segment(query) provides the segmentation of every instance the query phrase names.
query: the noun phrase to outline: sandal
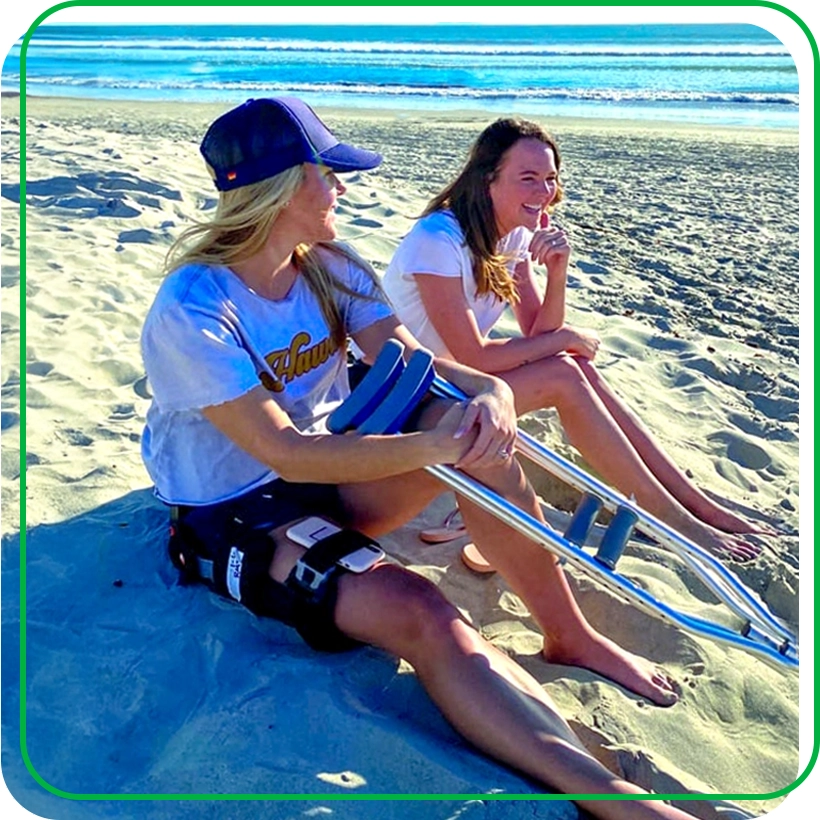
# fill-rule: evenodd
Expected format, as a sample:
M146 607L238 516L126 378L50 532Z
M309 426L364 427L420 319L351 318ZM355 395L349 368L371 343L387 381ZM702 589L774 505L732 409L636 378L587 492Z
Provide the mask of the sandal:
M457 507L447 515L441 527L422 530L419 534L420 539L428 544L445 543L463 536L467 534L466 527L457 519L459 512ZM477 573L487 574L495 572L494 568L480 552L474 543L466 543L461 551L461 559L468 568Z
M460 511L456 508L447 515L441 527L432 528L423 530L419 533L420 539L426 543L434 544L437 543L445 543L460 537L466 535L466 527L460 522L455 522Z
M484 556L480 552L474 543L468 543L461 549L461 558L463 562L468 568L477 573L486 574L494 573L496 570Z

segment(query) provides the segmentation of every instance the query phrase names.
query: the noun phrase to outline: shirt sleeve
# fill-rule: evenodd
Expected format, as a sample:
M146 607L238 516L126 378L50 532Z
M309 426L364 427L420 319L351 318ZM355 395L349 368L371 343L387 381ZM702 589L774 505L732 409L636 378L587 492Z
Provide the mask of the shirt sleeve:
M387 302L385 296L367 272L351 261L349 265L350 277L350 288L357 293L361 293L364 298L348 297L348 302L345 314L345 325L348 333L357 333L373 324L393 315L393 309Z
M405 238L401 250L404 256L401 266L405 274L429 274L451 278L461 278L463 273L462 268L463 247L457 236L440 225L426 225L419 222L413 231Z
M350 334L358 333L376 322L394 315L394 311L387 301L385 296L368 272L364 270L352 260L344 259L344 266L336 266L336 274L344 284L360 297L352 296L348 294L341 294L340 305L346 331Z
M253 360L241 343L240 335L228 316L222 315L217 311L178 303L167 303L149 317L142 334L142 352L148 378L155 400L160 408L166 411L186 411L220 404L240 397L260 383Z

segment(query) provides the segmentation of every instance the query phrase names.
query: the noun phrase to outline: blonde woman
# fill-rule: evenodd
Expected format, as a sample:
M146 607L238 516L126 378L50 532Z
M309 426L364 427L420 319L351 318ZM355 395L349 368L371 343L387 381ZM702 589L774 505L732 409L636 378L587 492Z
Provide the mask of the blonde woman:
M552 137L537 123L508 117L489 125L475 141L464 166L454 181L430 201L421 218L397 248L382 283L400 319L421 343L438 355L500 377L512 388L518 416L544 407L555 407L571 442L598 474L628 496L633 495L641 506L715 554L737 560L750 560L760 550L737 535L773 533L725 509L694 485L671 460L643 424L610 387L592 363L600 346L596 333L565 324L567 272L571 249L566 232L550 223L549 212L562 198L559 149ZM495 338L487 335L509 305L522 332L515 338ZM464 558L477 569L491 569L494 565L472 550ZM542 296L532 265L543 264L547 274L546 293ZM431 535L441 541L447 532Z
M344 188L335 173L377 166L380 156L339 142L304 102L286 98L252 100L222 115L209 129L200 147L220 193L215 218L186 232L146 319L141 344L153 395L143 441L143 456L159 497L172 508L171 558L186 580L204 583L216 593L292 625L317 650L342 651L368 642L409 660L423 686L458 731L485 752L554 789L572 793L643 794L605 769L586 751L534 679L485 641L429 581L383 559L348 570L327 559L328 549L362 545L417 515L443 488L423 468L443 461L456 464L539 517L536 499L510 449L517 431L511 391L503 381L442 359L439 370L473 398L463 404L429 404L416 430L389 436L329 435L325 419L348 393L345 342L349 335L371 359L389 338L399 339L410 352L419 345L391 313L368 266L336 242L334 207ZM476 507L463 504L467 526L526 602L544 630L546 659L588 667L661 705L677 700L669 678L597 633L584 619L554 558ZM654 800L585 802L588 811L601 818L683 820L691 816ZM296 535L298 524L311 515L343 529L306 550Z

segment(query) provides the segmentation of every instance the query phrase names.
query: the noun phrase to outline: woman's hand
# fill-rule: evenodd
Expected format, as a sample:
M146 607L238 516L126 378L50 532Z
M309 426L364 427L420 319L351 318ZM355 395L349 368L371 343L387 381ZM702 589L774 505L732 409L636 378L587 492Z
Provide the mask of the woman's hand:
M594 359L597 353L601 343L600 338L596 332L592 330L565 325L560 331L564 336L563 347L566 352L576 356L590 360Z
M479 469L496 466L510 458L513 452L517 433L517 425L513 393L506 383L499 380L491 390L479 394L467 402L456 435L460 437L469 434L474 436L470 446L455 463L455 467L462 468Z
M533 262L545 265L549 273L555 271L565 271L568 265L571 249L567 234L562 229L550 225L550 217L545 211L541 216L540 227L533 235L529 248L531 258Z

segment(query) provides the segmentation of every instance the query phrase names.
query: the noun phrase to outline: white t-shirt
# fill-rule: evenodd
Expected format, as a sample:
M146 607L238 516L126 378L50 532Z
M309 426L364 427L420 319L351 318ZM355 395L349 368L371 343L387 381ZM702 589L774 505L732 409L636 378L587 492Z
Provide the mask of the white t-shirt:
M162 284L147 317L142 334L142 354L153 395L142 440L142 456L159 498L168 503L190 505L209 504L233 498L277 477L275 473L232 442L202 415L201 409L236 399L262 383L302 432L325 433L327 416L349 395L345 350L336 346L312 291L300 275L285 298L274 302L258 295L228 268L189 264L171 273ZM393 313L383 301L356 298L337 291L336 298L347 333L356 333ZM368 275L345 258L323 250L323 259L338 280L357 293L379 297Z
M419 220L399 245L384 275L382 284L400 320L422 344L438 356L453 358L426 313L414 274L427 274L462 279L463 291L468 306L475 315L480 332L485 337L503 313L508 303L490 294L478 295L474 274L472 253L467 246L463 232L454 214L448 210L435 212ZM498 241L497 252L511 255L508 267L511 271L521 261L527 257L532 235L525 227L518 227Z

